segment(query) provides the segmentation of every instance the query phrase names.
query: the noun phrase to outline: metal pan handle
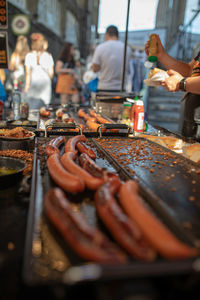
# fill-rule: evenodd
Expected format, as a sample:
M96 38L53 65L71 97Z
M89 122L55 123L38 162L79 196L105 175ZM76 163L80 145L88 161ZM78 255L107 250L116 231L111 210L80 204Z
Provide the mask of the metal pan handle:
M104 124L100 125L97 129L97 133L98 131L101 138L102 136L102 129L124 129L128 131L129 134L130 130L130 127L128 125L124 124Z
M45 127L45 137L50 136L48 135L52 135L51 134L54 129L74 129L78 128L79 130L79 134L83 135L81 127L77 124L73 123L67 123L57 122L55 123L50 124L46 126ZM48 131L49 128L51 128L53 129Z

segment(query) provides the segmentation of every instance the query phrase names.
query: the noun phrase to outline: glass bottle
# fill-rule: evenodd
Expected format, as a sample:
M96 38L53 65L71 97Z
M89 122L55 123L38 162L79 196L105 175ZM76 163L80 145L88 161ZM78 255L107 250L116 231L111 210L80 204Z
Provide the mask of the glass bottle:
M20 107L21 99L21 95L19 91L20 90L15 90L13 93L12 97L13 107L13 112L14 120L19 120L20 118Z
M24 93L23 92L21 101L20 106L20 118L23 120L27 120L29 115L29 105L27 99L27 95Z

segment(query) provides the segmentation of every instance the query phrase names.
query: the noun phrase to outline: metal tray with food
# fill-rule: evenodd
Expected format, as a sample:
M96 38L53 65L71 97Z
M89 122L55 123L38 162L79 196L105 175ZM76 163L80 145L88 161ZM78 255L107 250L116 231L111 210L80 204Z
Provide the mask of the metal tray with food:
M71 116L72 116L77 124L81 124L84 128L83 132L89 137L97 137L99 136L100 126L102 129L102 135L107 136L127 136L130 132L130 127L125 124L116 123L115 121L104 115L99 113L96 113L94 109L89 108L85 109L81 108L76 112L71 112Z
M36 138L36 147L32 183L25 249L23 275L26 282L33 285L59 283L68 285L80 282L132 278L160 275L165 276L171 274L198 272L198 251L193 239L185 233L185 228L181 228L173 218L161 213L161 220L158 209L153 211L149 203L157 201L157 197L150 189L139 186L139 197L153 219L159 219L169 234L183 245L192 252L184 257L178 257L172 253L173 261L153 248L142 236L143 252L139 243L139 252L133 256L123 243L132 243L134 239L126 237L133 231L129 228L130 217L124 211L118 201L123 197L123 189L121 193L117 194L116 198L105 215L100 208L105 208L104 203L110 196L109 188L111 184L120 182L120 191L124 188L131 176L109 155L101 148L95 139L83 137L83 134L72 137L63 136L46 138ZM83 170L78 170L80 183L75 185L70 179L66 182L64 172L60 177L56 177L61 169L60 165L67 159L67 170L73 172L81 167L85 170L90 167L95 175L85 181L86 188L82 188L82 179ZM84 143L88 147L90 155L95 153L95 158L92 162L82 155L80 144L84 147ZM112 225L106 223L104 219L113 220ZM168 248L167 237L164 242L164 249ZM99 246L104 254L99 252ZM133 246L137 245L137 238ZM59 190L54 188L60 186ZM99 184L100 180L104 182Z
M36 134L35 133L36 129L32 128L20 127L20 126L12 128L8 127L2 128L0 130L0 150L13 149L32 150L34 147L34 139Z
M154 208L159 210L176 220L179 224L193 239L195 243L199 245L200 239L200 223L199 219L200 213L200 165L197 164L181 155L173 151L144 138L118 138L112 139L102 138L96 139L97 146L103 149L105 156L107 155L111 156L115 161L130 177L138 180L140 186L150 190L156 195L157 199L153 198L149 197L149 201Z

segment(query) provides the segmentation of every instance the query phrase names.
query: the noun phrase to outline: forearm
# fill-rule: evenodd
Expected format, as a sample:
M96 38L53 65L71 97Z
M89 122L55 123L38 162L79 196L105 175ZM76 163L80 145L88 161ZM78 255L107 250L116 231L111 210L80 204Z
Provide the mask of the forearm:
M74 75L74 70L69 68L62 68L56 71L58 72L55 73L60 74L67 74L65 73L72 75Z
M200 96L200 78L199 76L197 77L188 77L186 80L186 91L189 92L193 93L194 94L199 94Z
M24 87L25 92L28 92L29 88L30 88L31 78L30 74L26 74L25 83L25 89Z
M172 69L179 73L183 76L186 77L191 76L192 69L191 68L189 64L179 61L170 56L169 54L165 52L159 59L159 61L163 64L166 69Z

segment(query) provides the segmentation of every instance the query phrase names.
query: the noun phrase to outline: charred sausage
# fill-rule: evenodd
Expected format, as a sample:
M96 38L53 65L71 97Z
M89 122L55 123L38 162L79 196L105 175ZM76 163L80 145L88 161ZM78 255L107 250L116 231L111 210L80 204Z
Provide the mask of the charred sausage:
M79 163L83 169L84 169L93 176L101 178L103 176L103 172L102 168L99 167L86 153L82 153L79 157Z
M86 137L83 135L77 135L73 137L68 139L65 145L65 152L73 152L74 154L74 159L75 159L77 152L77 150L75 148L77 143L81 141L85 141L84 142L86 141Z
M46 146L46 154L49 156L55 153L58 153L59 155L59 147L60 145L65 143L66 139L65 141L65 137L60 136L58 137L57 137L51 140Z
M76 146L80 153L85 153L91 158L94 160L96 159L96 153L92 150L93 149L89 147L86 143L82 142L78 142L76 145Z
M74 155L73 152L66 152L61 158L61 162L64 168L74 175L76 175L83 180L87 188L91 190L97 190L99 186L103 184L104 182L104 178L96 178L91 175L81 167L75 163L73 159Z
M47 165L49 173L52 178L59 187L64 188L62 189L68 192L77 193L84 191L85 185L82 179L68 172L62 165L60 161L59 156L56 152L50 156L49 157L47 161Z
M150 261L154 260L156 256L156 252L148 243L144 238L139 229L137 225L125 214L117 203L114 196L119 189L121 182L116 178L100 187L95 194L95 203L99 216L118 243L130 254L134 257L138 259L146 261Z
M70 204L62 190L58 188L54 188L46 193L44 197L44 205L45 211L49 219L60 233L64 239L78 255L84 259L93 261L95 262L111 264L120 263L124 263L127 259L125 255L111 242L108 239L105 235L97 229L89 225L83 215L79 212L74 212Z
M135 222L138 226L151 245L157 250L159 254L166 258L171 259L181 259L191 257L197 255L197 250L189 246L178 240L178 239L148 208L142 201L142 200L139 196L138 189L138 185L134 181L130 180L121 186L119 193L120 202L126 212Z
M109 172L105 169L100 168L86 153L82 153L79 157L79 163L82 167L84 169L93 176L96 177L100 178L104 178L104 182L105 182L115 177L117 177L119 178L117 174Z

